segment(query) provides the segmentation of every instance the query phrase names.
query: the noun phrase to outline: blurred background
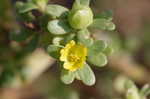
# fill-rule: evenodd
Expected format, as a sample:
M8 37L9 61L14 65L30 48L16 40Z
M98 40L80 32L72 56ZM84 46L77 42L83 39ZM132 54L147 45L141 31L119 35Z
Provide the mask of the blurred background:
M114 53L110 56L107 66L101 68L93 67L97 80L95 85L90 87L85 85L80 81L76 81L70 85L66 85L61 82L60 78L60 74L59 65L55 60L51 58L43 48L43 45L40 44L36 45L36 38L31 42L27 45L28 40L25 41L21 41L19 36L16 38L22 42L18 42L11 40L11 32L15 30L19 30L20 26L26 26L33 27L31 23L22 23L20 19L18 19L15 10L15 4L16 0L0 0L0 99L124 99L125 92L124 94L122 90L121 82L127 77L135 82L140 89L144 84L150 84L150 26L150 0L91 0L91 4L93 11L97 14L107 10L113 10L113 21L116 25L116 30L112 32L106 31L90 30L97 34L93 35L98 39L102 39L108 41L114 49ZM69 8L71 7L73 0L50 0L49 3L55 3L63 5ZM45 40L41 42L46 42ZM33 45L35 45L33 49ZM26 0L19 0L24 1Z

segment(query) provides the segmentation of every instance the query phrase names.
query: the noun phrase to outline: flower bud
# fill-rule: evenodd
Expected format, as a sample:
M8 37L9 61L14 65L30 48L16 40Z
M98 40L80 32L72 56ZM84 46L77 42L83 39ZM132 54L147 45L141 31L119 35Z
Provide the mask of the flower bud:
M92 8L87 7L83 7L81 8L72 10L69 15L68 19L70 24L72 28L77 29L83 29L89 26L93 21L93 13L91 9Z

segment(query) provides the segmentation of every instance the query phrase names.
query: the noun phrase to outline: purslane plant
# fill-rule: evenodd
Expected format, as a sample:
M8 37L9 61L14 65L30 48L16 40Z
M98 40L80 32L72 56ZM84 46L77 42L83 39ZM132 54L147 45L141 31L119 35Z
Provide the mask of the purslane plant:
M48 0L28 0L27 4L22 2L17 2L17 8L20 15L28 15L29 20L35 20L34 14L32 14L32 10L37 10L49 19L49 22L45 22L47 26L43 25L48 28L45 29L50 33L50 37L48 37L53 39L50 43L49 41L50 44L47 49L49 55L56 59L60 62L62 66L61 67L62 70L61 75L61 79L65 84L69 84L73 82L75 78L82 81L85 84L90 86L91 85L95 84L95 76L91 68L88 64L89 63L94 65L95 66L102 67L106 65L107 63L107 55L111 53L113 49L106 42L102 40L98 40L94 39L91 35L92 35L88 29L90 26L90 28L94 28L102 30L109 30L111 31L115 29L115 26L112 21L112 15L110 15L110 12L105 12L101 14L94 16L92 10L89 5L90 4L90 0L75 0L74 5L73 3L72 9L69 9L60 5L54 4L48 4Z

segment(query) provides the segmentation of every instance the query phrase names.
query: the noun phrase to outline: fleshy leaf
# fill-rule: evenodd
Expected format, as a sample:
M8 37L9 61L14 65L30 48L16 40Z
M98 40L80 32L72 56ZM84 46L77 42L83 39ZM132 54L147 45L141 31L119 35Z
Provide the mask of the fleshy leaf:
M10 32L10 39L18 42L21 42L25 40L34 33L31 33L33 32L27 29L21 28L23 29L17 30L19 31L14 31Z
M78 76L78 80L80 78L83 82L85 84L89 86L90 86L94 85L96 80L95 77L95 76L92 70L88 64L84 64L86 65L84 66L78 70L77 71L79 78Z
M62 40L65 38L61 37L54 37L52 42L53 42L54 45L60 45Z
M63 17L67 16L69 10L66 8L62 6L58 5L54 4L56 5L52 4L50 5L48 5L46 9L46 13L52 17L52 18L56 18Z
M31 52L35 50L37 48L39 39L39 35L33 35L32 39L30 41L26 47L23 49L26 51Z
M102 67L106 65L107 63L107 58L105 54L101 53L95 53L88 56L88 62L89 62L94 65L100 67Z
M107 48L102 52L104 53L108 56L112 54L114 51L114 50L111 46L107 46Z
M38 8L36 5L30 2L26 3L25 3L20 7L19 12L20 13L24 13Z
M101 52L105 50L107 46L106 42L105 42L101 40L99 40L95 41L89 48L89 50L88 54L91 55L95 53L97 53Z
M106 19L111 21L113 18L113 12L110 10L106 11L105 11L100 14L98 14L94 17L96 18L99 18Z
M60 51L61 47L57 45L49 45L47 49L48 52L50 56L52 56L54 58L59 59L60 55Z
M75 72L67 71L69 70L62 69L61 76L62 83L63 82L66 84L71 84L74 80L75 76Z
M115 29L115 24L109 20L100 18L96 18L98 19L94 19L93 24L92 23L91 27L103 30L110 30L111 31Z
M140 93L142 97L147 97L150 93L150 86L148 84L144 85L145 86L141 89Z
M78 39L78 43L79 42L87 46L89 46L93 44L93 40L94 39L90 38L90 34L88 30L86 29L82 29L84 30L79 31L77 35Z
M62 45L64 45L70 41L73 40L76 35L73 33L68 34L70 35L65 35L63 40Z
M49 32L53 34L58 35L67 34L65 33L71 32L72 29L71 28L66 21L60 20L52 20L54 21L50 21L48 24L48 28Z
M82 5L87 6L89 6L90 2L90 0L75 0L78 2Z

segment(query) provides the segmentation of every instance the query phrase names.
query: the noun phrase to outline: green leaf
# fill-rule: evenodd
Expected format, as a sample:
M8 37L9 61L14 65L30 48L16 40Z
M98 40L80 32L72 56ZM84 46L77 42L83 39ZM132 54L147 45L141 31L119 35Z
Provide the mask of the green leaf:
M105 11L100 14L98 14L94 17L97 18L102 19L106 19L111 21L113 18L113 12L110 10L106 11Z
M76 35L74 34L76 33L71 33L69 34L64 36L64 38L62 42L62 45L66 45L66 43L67 43L72 40L73 40Z
M52 20L54 21L50 21L48 24L48 28L49 32L56 35L60 35L68 33L72 31L71 27L70 27L66 21L60 20Z
M61 37L54 37L52 42L53 42L54 45L59 45L57 46L61 45L61 41L65 38Z
M127 90L131 88L135 89L133 90L138 90L137 86L135 84L132 80L127 80L125 83L125 87Z
M24 4L20 7L19 11L20 13L24 13L38 8L36 5L30 2Z
M115 29L115 24L109 20L100 18L96 18L98 19L94 19L93 24L92 23L91 27L103 30L110 30L111 31Z
M94 53L98 53L104 51L106 49L107 45L107 43L101 40L98 40L94 42L89 48L89 53L87 54L92 55Z
M90 3L90 0L75 0L75 2L73 4L72 10L77 10L86 6L87 7L89 7Z
M68 11L68 9L64 7L59 5L51 4L52 5L48 5L46 9L46 13L52 17L53 18L66 17L68 14L69 9Z
M60 55L60 51L61 47L57 45L49 45L47 49L47 51L51 57L58 59L59 59Z
M71 84L74 80L75 76L75 72L67 71L69 70L62 69L61 76L62 83L63 82L66 84Z
M28 52L32 52L33 51L37 48L39 39L39 35L33 35L32 39L30 41L26 47L23 49Z
M111 46L107 46L107 48L102 52L104 53L108 56L112 54L114 51L114 50Z
M79 42L87 46L91 46L93 44L93 40L94 39L90 38L90 34L88 30L86 29L84 29L80 31L77 33L78 42Z
M31 31L27 29L22 28L21 30L15 31L10 32L10 39L18 42L21 42L27 39L29 36L33 34L32 31Z
M49 0L29 0L29 2L32 2L36 4L40 3L44 3L43 2L46 4L47 4Z
M149 95L150 93L150 86L147 84L145 85L144 86L141 90L140 92L141 96L145 97Z
M65 47L66 43L67 43L72 40L74 39L75 35L74 33L69 33L71 34L60 36L54 37L53 40L53 44L56 45L64 45Z
M90 86L95 84L96 78L95 80L95 76L92 70L88 64L85 64L83 67L78 70L77 71L79 77L77 78L80 78L83 82L85 84Z
M35 4L38 8L38 10L45 13L46 7L49 0L29 0L29 2Z
M88 56L88 62L89 62L94 65L100 67L102 67L106 65L107 63L107 58L105 54L101 53L95 53Z
M126 95L126 99L141 99L140 95L139 95L138 91L133 88L131 88L127 90Z
M90 0L76 0L77 3L80 3L80 5L87 6L89 6L90 2Z

